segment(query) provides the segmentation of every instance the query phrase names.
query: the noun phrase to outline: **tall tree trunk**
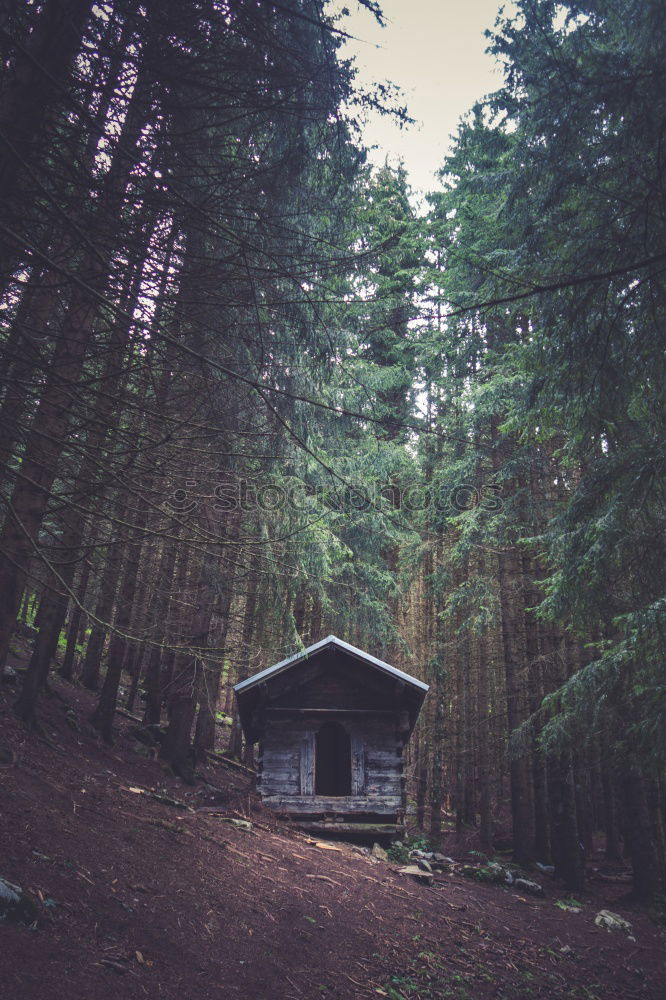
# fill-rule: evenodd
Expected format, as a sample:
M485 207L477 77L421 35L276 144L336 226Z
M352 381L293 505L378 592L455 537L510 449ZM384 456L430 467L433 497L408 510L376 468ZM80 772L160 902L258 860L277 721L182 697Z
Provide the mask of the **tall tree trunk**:
M605 837L605 859L610 864L620 864L621 856L619 841L619 832L617 822L617 813L614 789L608 762L602 757L600 765L603 799L603 826Z
M38 541L38 535L47 507L67 437L71 402L82 373L86 352L92 339L99 303L89 289L101 293L107 282L112 252L101 253L96 249L86 254L81 269L82 283L75 285L55 349L51 367L43 389L26 445L19 478L13 491L8 514L0 532L0 591L5 596L0 609L0 665L5 662L19 606L29 560ZM106 224L121 225L121 213L127 184L137 151L137 144L144 121L145 86L137 80L120 139L100 197L98 211Z
M85 625L84 609L92 567L91 558L86 558L83 564L76 593L76 603L73 609L67 630L65 655L59 672L64 679L71 680L74 675L74 668L76 653L76 647L80 642ZM98 524L93 521L87 541L93 551L98 538ZM83 538L85 538L86 524L82 524Z
M249 568L246 578L246 585L247 589L241 637L241 645L237 668L237 684L248 677L249 671L251 643L255 622L259 579L256 562L256 549L250 555ZM238 711L236 709L229 740L228 752L233 756L240 759L242 751L242 728Z
M549 764L549 780L552 836L551 840L552 856L556 876L562 880L566 888L573 890L582 890L584 882L584 867L577 821L573 766L570 752L564 752L556 757L551 757Z
M38 612L35 617L35 625L38 629L38 634L26 675L21 695L17 701L16 714L26 722L34 722L35 703L29 697L28 690L36 691L45 686L49 667L56 650L65 615L75 571L75 563L67 558L67 550L64 543L72 520L72 513L67 513L60 546L66 561L60 563L55 556L51 559L50 566L52 578L42 591ZM36 684L32 683L31 676L35 671L39 679Z
M422 721L414 737L416 748L416 825L419 830L425 830L426 805L428 788L428 752L426 736L423 730L423 723Z
M111 544L107 549L94 615L93 625L84 656L81 679L84 686L93 691L98 689L100 677L104 646L112 621L118 583L122 567L122 551L117 544ZM118 498L116 506L116 512L122 521L126 505Z
M163 545L159 570L156 576L157 587L154 591L149 613L154 643L149 646L145 659L145 677L146 697L144 721L148 725L160 725L163 695L161 671L162 662L165 652L163 644L168 637L166 629L171 617L169 608L173 592L182 594L185 586L188 562L188 553L185 548L180 552L177 570L176 563L178 548L175 540L166 540ZM176 586L172 585L176 571Z
M39 268L34 267L21 297L3 352L3 365L6 381L6 389L0 412L0 483L10 478L10 463L25 424L29 423L26 416L30 409L31 397L30 383L33 379L38 362L43 366L48 359L49 324L57 319L59 287L45 281L45 275Z
M490 711L488 677L489 668L488 659L489 654L486 636L484 632L480 637L478 643L477 717L478 721L479 771L480 849L490 857L493 851L492 811L490 762L491 760L489 715Z
M169 722L161 750L161 755L184 780L194 783L195 754L191 741L192 727L195 717L198 690L200 685L200 672L206 657L212 617L217 603L215 599L215 580L217 571L212 552L207 552L204 556L194 589L194 604L190 650L180 653L176 659L173 679L170 683L167 707Z
M429 832L432 843L438 850L441 844L442 832L443 778L443 753L445 710L445 669L443 664L440 660L434 667L433 690L434 710L432 769L430 804L431 815Z
M633 888L632 893L640 902L649 903L660 890L659 867L652 832L652 826L644 778L637 760L630 751L625 757L622 787L624 796L625 820L625 834L632 865Z
M507 714L509 734L517 730L525 718L523 703L524 693L523 688L524 678L521 674L520 647L518 637L518 611L516 607L516 589L520 580L517 557L514 550L500 553L498 561L500 600L502 623L502 637L506 686ZM532 862L534 853L534 828L526 757L510 751L509 764L513 834L513 859L519 864L528 865Z
M17 178L39 150L43 126L60 96L60 88L65 82L82 42L84 30L92 7L92 0L46 0L25 46L17 41L11 66L0 92L0 127L4 140L0 154L0 187L6 204L11 204L15 199ZM2 260L1 270L6 271L6 261Z
M195 729L194 746L197 756L201 756L205 750L213 750L215 742L216 713L220 689L221 674L224 664L229 626L229 619L234 593L235 582L238 571L237 564L240 560L236 544L241 524L240 511L234 511L226 522L220 538L224 540L223 550L227 566L223 581L218 587L218 598L214 619L213 632L217 649L214 659L203 663L200 697Z
M41 616L41 623L19 696L15 704L14 710L17 717L32 728L39 728L36 717L35 710L39 693L46 683L50 664L56 652L60 630L68 600L68 594L48 591L43 600L45 607ZM74 569L64 566L61 571L65 583L71 583Z

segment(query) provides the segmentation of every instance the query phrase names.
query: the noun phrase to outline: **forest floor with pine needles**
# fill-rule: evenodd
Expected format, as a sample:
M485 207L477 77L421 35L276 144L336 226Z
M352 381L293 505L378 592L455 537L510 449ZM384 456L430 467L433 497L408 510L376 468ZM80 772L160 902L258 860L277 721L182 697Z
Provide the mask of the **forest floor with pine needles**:
M431 887L399 872L400 864L376 860L343 843L320 842L277 820L257 802L250 773L215 761L200 769L202 781L189 787L144 753L131 734L135 721L119 716L117 742L110 748L96 739L86 722L95 696L56 679L41 706L42 736L27 732L12 716L13 691L3 683L0 692L0 877L25 889L36 901L39 915L36 927L0 923L0 990L11 1000L110 1000L117 997L192 1000L229 997L245 1000L384 997L396 1000L547 997L551 1000L657 1000L666 994L666 935L647 913L621 897L627 886L593 883L579 898L581 913L564 912L553 904L568 894L549 880L545 899L526 897L508 888L476 884L454 872L437 874ZM603 907L621 913L633 926L633 937L596 928L593 917ZM252 829L231 822L248 819Z

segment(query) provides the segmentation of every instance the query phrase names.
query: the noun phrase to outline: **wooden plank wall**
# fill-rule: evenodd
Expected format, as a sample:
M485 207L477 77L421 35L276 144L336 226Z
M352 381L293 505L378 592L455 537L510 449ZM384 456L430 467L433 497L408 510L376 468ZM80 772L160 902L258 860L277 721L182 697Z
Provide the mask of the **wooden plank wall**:
M338 719L345 727L351 738L352 750L352 796L327 799L314 795L315 734L324 719L305 715L295 718L271 718L267 720L264 738L260 747L258 789L267 805L294 812L307 812L329 810L341 812L397 812L404 808L404 790L402 744L397 715L373 717L362 713L355 717L346 717L342 712Z

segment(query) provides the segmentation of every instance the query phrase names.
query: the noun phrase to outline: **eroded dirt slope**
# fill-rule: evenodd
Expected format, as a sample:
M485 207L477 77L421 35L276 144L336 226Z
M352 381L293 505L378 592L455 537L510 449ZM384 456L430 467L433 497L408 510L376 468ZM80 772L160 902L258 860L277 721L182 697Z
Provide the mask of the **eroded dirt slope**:
M55 681L57 696L44 699L45 741L22 730L11 713L12 692L5 684L0 691L0 745L9 761L0 766L0 875L30 892L38 901L40 916L38 929L0 924L0 985L2 995L13 1000L144 998L202 1000L225 997L258 1000L325 997L457 998L587 998L660 1000L666 993L665 935L645 914L618 901L622 886L592 886L582 914L562 913L553 902L564 894L550 883L547 899L528 898L510 890L471 883L456 873L439 875L431 888L397 872L400 866L365 857L346 845L323 845L278 822L255 801L249 773L212 763L203 770L204 781L192 789L165 771L159 761L146 758L131 735L135 722L119 718L117 745L107 748L93 737L84 723L93 702L89 693ZM635 940L594 927L594 914L604 906L617 910L633 923ZM253 822L251 831L230 822L245 818Z

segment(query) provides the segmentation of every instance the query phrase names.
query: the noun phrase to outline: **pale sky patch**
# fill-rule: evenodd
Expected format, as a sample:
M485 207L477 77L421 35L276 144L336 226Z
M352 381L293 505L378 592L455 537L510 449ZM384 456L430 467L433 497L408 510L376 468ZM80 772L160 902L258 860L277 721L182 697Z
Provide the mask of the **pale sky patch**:
M459 122L476 101L500 87L503 78L498 64L485 50L489 43L483 32L493 27L502 0L381 0L387 26L382 29L370 13L352 0L334 0L330 7L339 9L346 5L351 13L338 25L360 40L346 42L340 53L345 57L355 56L359 82L366 85L374 81L391 81L401 87L405 104L417 124L402 130L377 114L368 122L364 135L367 145L378 145L371 159L377 164L402 158L416 195L439 187L434 174L441 166Z

